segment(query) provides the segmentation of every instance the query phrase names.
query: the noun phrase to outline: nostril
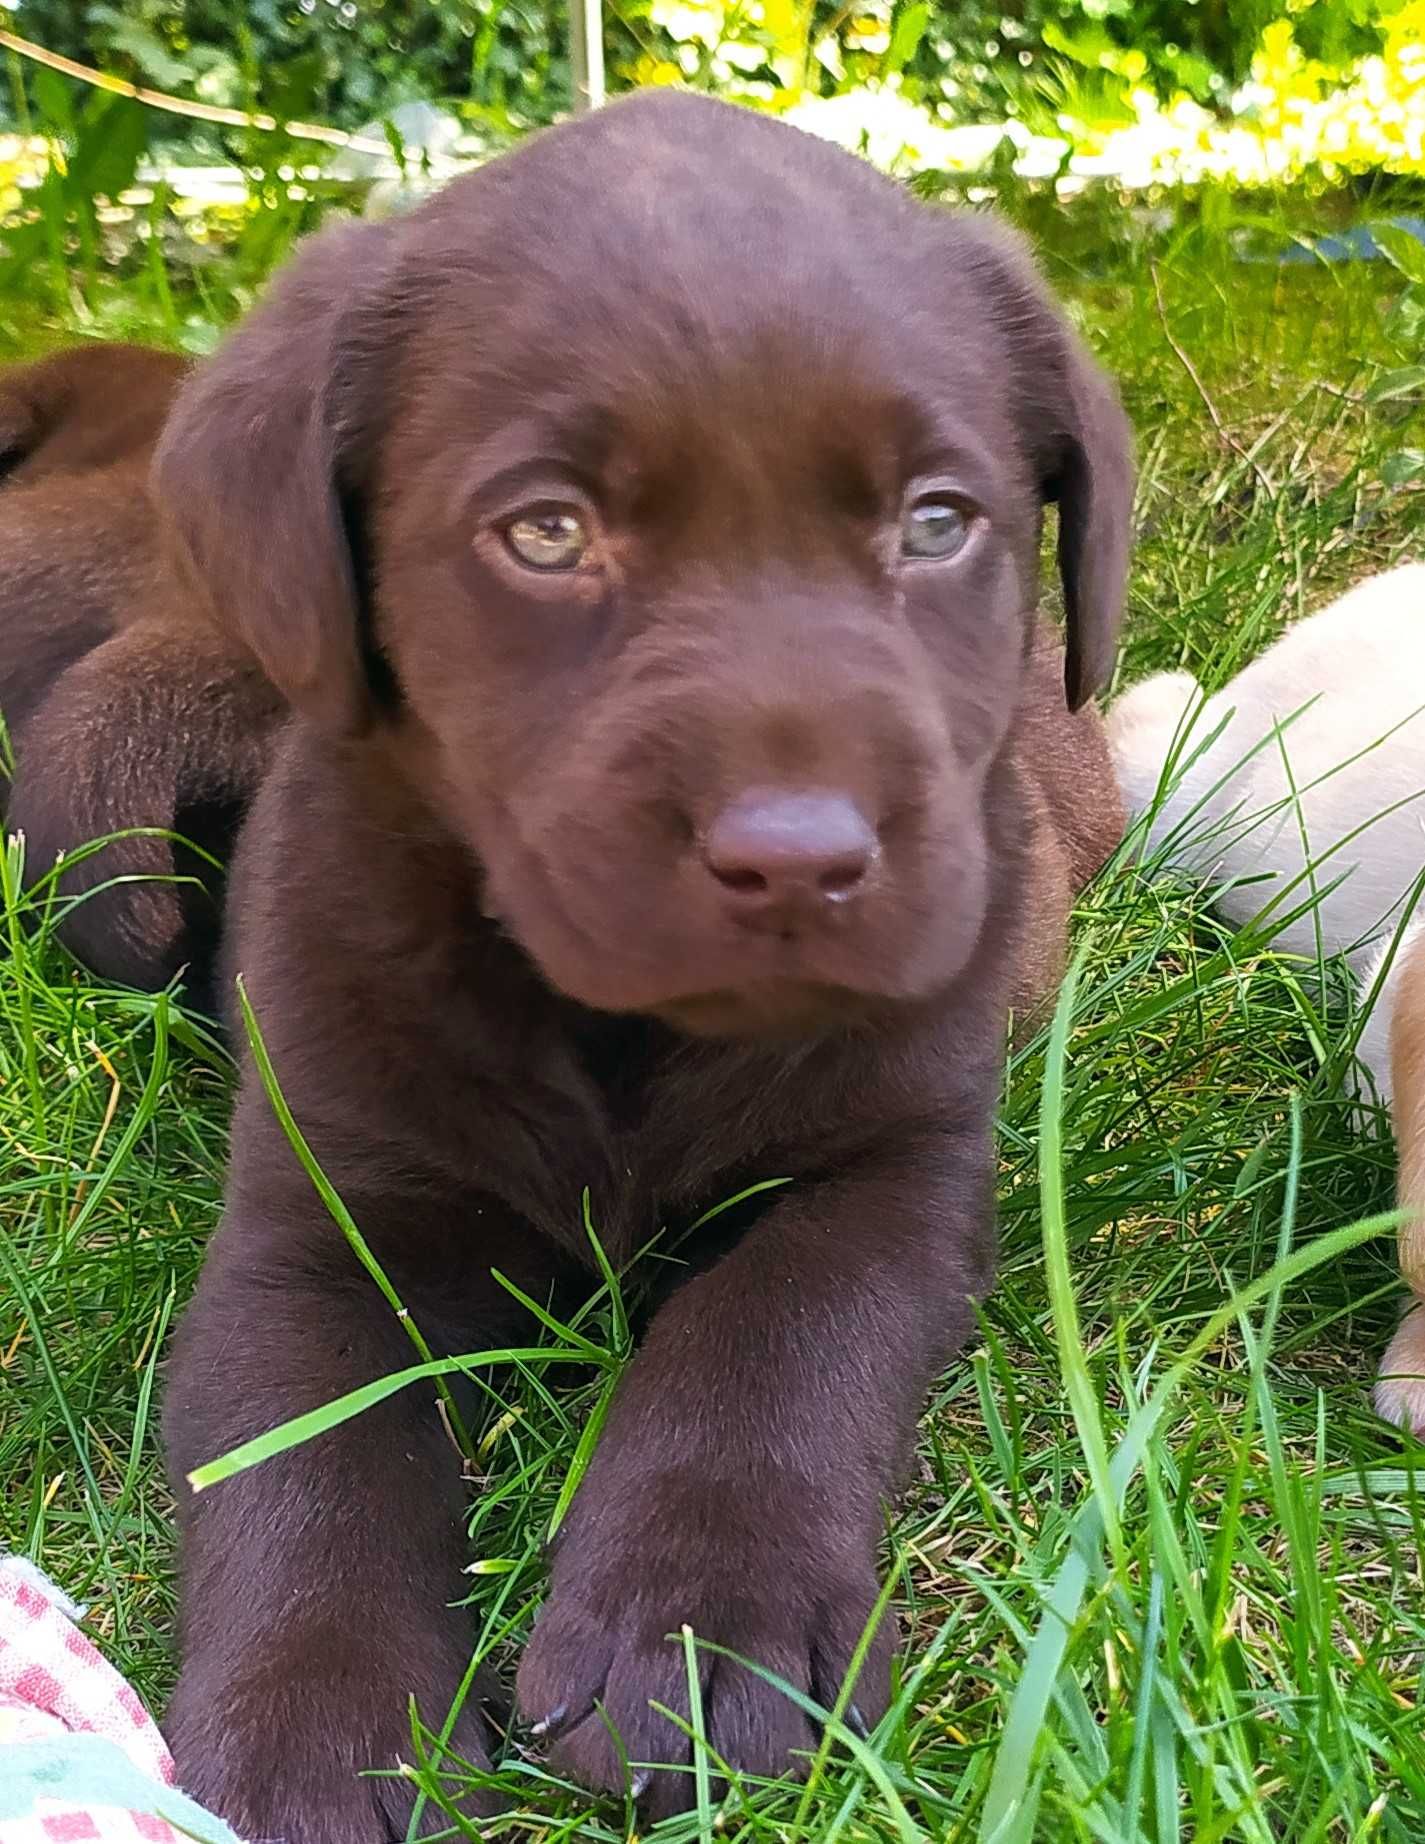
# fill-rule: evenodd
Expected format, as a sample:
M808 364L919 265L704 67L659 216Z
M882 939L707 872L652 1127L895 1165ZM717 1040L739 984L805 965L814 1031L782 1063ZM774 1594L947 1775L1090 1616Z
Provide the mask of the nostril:
M762 873L753 869L710 863L709 867L717 881L731 891L746 895L755 895L765 892L768 887L768 878Z
M834 898L850 895L863 881L869 868L869 856L846 858L837 864L827 867L818 878L818 886L825 895Z

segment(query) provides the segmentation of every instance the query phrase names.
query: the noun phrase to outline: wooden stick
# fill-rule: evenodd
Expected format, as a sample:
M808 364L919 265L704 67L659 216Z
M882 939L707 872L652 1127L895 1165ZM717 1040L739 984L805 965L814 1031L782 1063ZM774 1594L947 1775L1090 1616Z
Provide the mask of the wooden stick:
M291 121L283 122L268 113L252 113L194 101L136 85L122 78L91 68L5 30L0 30L0 47L86 84L176 115L225 126L271 132L281 129L289 137L389 158L392 150L386 141L344 132L324 125Z

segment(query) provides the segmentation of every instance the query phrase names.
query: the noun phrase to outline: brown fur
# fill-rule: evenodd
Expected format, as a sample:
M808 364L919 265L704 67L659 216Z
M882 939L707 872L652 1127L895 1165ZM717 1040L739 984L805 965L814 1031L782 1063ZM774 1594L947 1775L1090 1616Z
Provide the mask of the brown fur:
M28 876L39 879L65 853L125 828L163 828L223 858L266 759L281 703L243 650L221 636L165 557L147 478L153 447L187 366L172 355L125 346L89 346L0 372L0 710L9 728L19 770L11 790L0 784L0 821L25 836ZM119 876L138 880L90 895L70 909L59 933L101 975L153 989L184 972L191 997L208 1004L221 905L222 875L198 853L164 839L118 840L63 874L58 890L68 900Z
M58 474L80 474L128 464L144 468L187 366L177 356L145 347L108 343L76 347L0 372L0 477L13 484L27 484Z
M550 1595L522 1661L517 1693L564 1770L616 1790L627 1760L674 1763L637 1788L654 1814L689 1802L686 1743L653 1703L687 1709L682 1622L831 1704L876 1596L876 1547L930 1378L964 1338L992 1275L993 1125L1009 1005L1040 1002L1058 976L1069 896L1115 845L1122 820L1091 696L1111 667L1126 564L1132 476L1123 414L1008 234L919 204L856 161L774 122L684 96L644 97L538 137L401 221L322 234L181 394L156 460L159 494L219 628L251 651L294 707L234 863L228 971L242 971L294 1116L431 1346L458 1353L529 1341L537 1327L495 1274L562 1310L597 1285L580 1197L615 1263L758 1178L788 1179L687 1242L658 1285L628 1276L643 1336L552 1554ZM248 1835L304 1844L371 1844L405 1835L411 1801L400 1779L360 1777L408 1752L407 1697L438 1728L467 1666L460 1467L424 1387L197 1497L184 1476L228 1446L411 1360L408 1339L300 1172L249 1065L237 1103L227 1208L171 1359L164 1428L182 1525L183 1672L166 1723L183 1784ZM874 848L847 899L715 873L711 842L742 803L774 800L874 827ZM801 1710L752 1675L705 1655L702 1704L711 1746L737 1771L778 1774L816 1739ZM576 505L592 533L587 567L539 578L513 560L502 531L525 506ZM930 483L976 503L972 540L952 563L901 560L902 501ZM1042 506L1059 501L1067 660L1035 617ZM883 1624L855 1685L856 1721L884 1709L894 1634ZM455 1754L478 1763L492 1742L473 1697L450 1736Z

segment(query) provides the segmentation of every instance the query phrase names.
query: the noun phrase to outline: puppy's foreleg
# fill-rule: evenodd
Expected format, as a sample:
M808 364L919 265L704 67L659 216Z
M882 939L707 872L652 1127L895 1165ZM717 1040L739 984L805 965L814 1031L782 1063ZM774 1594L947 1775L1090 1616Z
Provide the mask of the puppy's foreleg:
M1400 1268L1413 1299L1385 1355L1375 1389L1375 1402L1381 1415L1420 1436L1425 1434L1425 927L1413 929L1399 949L1391 978L1377 1003L1390 1005L1389 1029L1392 1106L1398 1149L1397 1203L1408 1214L1398 1233Z
M202 854L224 855L259 779L282 706L255 668L175 630L140 625L117 634L66 669L15 735L16 777L5 820L7 832L24 834L27 878L32 885L66 858L56 886L62 909L57 933L74 955L101 977L155 991L184 971L191 995L207 1004L220 915L222 876ZM196 852L163 838L126 836L76 858L92 842L137 828L162 829L190 840Z
M465 1611L462 1465L430 1385L409 1387L358 1417L197 1495L186 1475L240 1442L411 1363L414 1353L397 1316L359 1268L305 1180L292 1179L264 1133L257 1179L239 1157L231 1201L174 1344L165 1402L165 1440L179 1514L183 1668L163 1725L183 1787L248 1838L295 1844L390 1844L407 1837L417 1789L394 1771L412 1752L409 1699L437 1730L448 1721L469 1669L474 1633ZM490 1260L544 1293L527 1231L485 1246L465 1277L432 1264L469 1201L346 1192L346 1199L407 1308L437 1351L478 1351L527 1339L527 1316L480 1264ZM472 1688L452 1720L449 1767L487 1765L490 1735ZM418 1835L451 1831L432 1809Z

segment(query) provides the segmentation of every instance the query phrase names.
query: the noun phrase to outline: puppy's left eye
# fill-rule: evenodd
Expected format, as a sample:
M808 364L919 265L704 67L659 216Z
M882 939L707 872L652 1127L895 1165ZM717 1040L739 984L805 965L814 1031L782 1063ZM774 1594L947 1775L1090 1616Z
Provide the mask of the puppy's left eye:
M589 550L589 534L584 519L572 509L555 507L531 512L512 520L505 528L504 535L507 546L518 561L533 569L544 571L569 571L577 568Z
M946 495L925 497L908 506L902 517L901 538L902 553L907 558L930 561L946 561L962 549L969 536L972 516L966 505Z

